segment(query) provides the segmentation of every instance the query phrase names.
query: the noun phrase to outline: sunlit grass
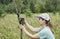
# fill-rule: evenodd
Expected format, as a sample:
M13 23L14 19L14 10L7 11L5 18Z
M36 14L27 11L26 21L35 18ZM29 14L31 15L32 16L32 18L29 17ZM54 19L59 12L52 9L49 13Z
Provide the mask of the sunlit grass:
M20 31L18 27L19 23L18 22L17 15L15 14L7 14L5 17L1 18L0 19L0 39L19 39L20 37ZM52 24L53 24L55 33L54 34L56 38L56 39L60 39L60 36L59 38L60 34L60 16L57 12L56 15L55 15L51 13L47 13L50 15ZM40 26L38 22L38 20L35 16L35 14L31 17L25 17L24 13L23 15L20 15L23 17L27 19L28 23L32 25L34 27L39 27ZM29 38L24 32L23 35L23 39L29 39ZM34 33L32 32L26 27L27 28L29 32Z

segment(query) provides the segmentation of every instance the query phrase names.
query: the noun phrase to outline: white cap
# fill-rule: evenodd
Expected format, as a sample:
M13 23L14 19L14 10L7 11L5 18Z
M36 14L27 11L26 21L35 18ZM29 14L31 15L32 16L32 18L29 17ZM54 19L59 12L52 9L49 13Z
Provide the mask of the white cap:
M50 18L48 14L47 13L43 13L43 14L38 15L37 18L42 18L48 21L50 20Z

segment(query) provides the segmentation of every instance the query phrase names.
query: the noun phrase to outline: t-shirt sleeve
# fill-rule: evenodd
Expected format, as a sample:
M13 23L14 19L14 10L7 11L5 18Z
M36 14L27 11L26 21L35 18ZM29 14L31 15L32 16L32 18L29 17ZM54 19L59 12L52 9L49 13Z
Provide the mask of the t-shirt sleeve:
M38 31L37 36L42 39L45 38L46 38L46 34L45 30L43 30L39 32Z

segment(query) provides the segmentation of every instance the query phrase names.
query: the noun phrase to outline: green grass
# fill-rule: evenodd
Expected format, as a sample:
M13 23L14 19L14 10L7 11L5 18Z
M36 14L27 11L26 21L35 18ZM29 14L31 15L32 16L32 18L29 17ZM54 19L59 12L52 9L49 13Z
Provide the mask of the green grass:
M0 39L19 39L20 37L20 31L18 27L19 24L18 21L16 14L7 14L5 17L1 18L0 19ZM49 13L50 17L51 17L51 21L53 25L54 29L54 34L56 39L60 39L60 15L58 13L55 15L51 13ZM24 13L22 16L21 14L21 16L26 18L29 24L30 24L34 27L39 27L38 19L34 17L35 13L32 17L25 17ZM23 35L23 39L29 39L29 38L24 32ZM31 32L27 27L25 28L29 30L28 31L32 33L33 34L35 32Z

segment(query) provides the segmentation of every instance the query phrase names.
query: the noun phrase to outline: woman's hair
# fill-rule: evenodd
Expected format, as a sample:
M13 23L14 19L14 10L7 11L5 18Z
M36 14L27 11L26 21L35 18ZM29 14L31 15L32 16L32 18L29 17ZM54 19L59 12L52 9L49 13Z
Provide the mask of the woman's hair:
M49 19L49 21L45 20L46 21L46 25L49 27L52 32L53 34L54 32L53 31L53 27L50 21Z

